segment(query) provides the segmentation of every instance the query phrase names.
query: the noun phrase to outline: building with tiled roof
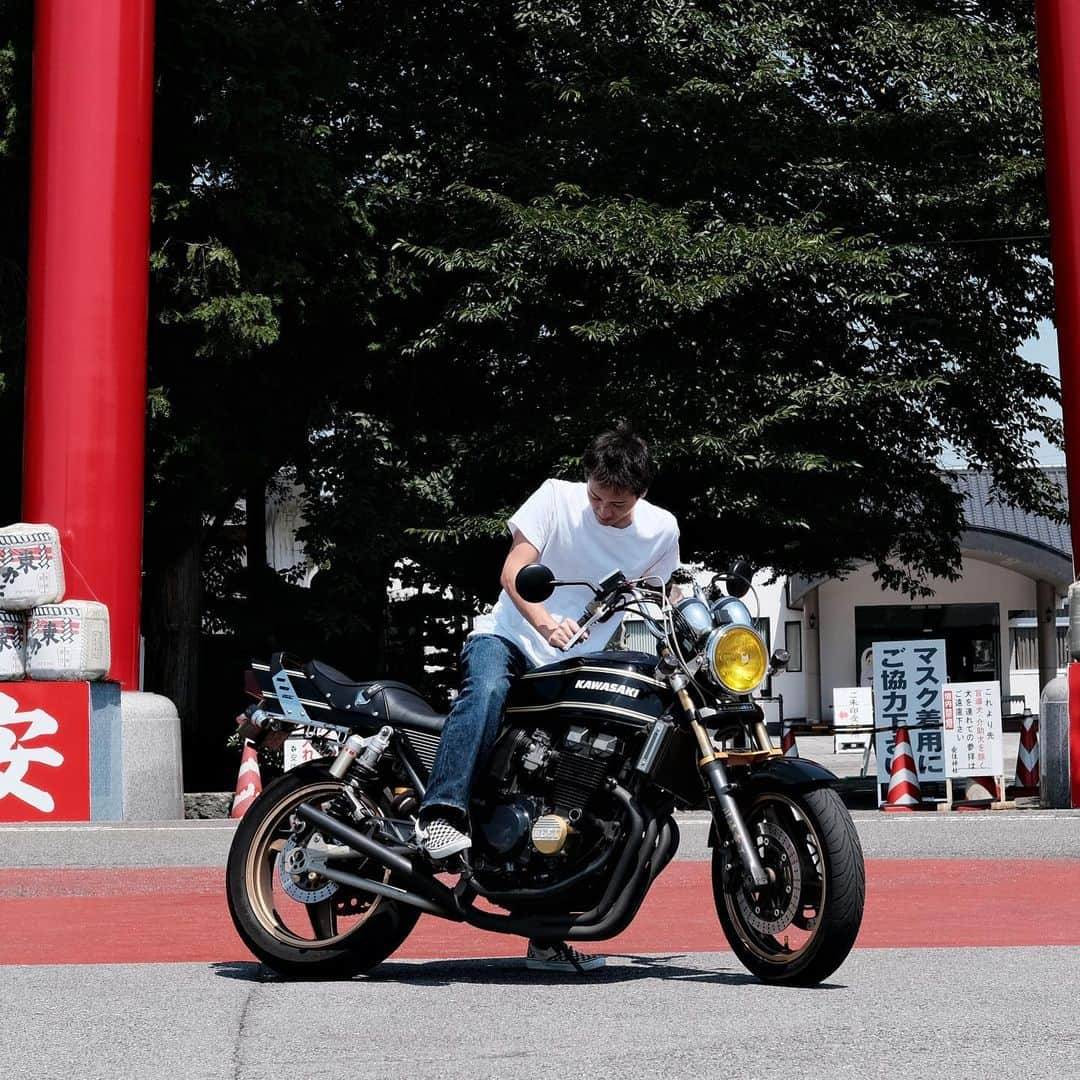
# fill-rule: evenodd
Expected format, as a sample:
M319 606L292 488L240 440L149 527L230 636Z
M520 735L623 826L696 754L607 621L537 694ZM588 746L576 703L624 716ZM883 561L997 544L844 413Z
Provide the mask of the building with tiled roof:
M834 689L860 686L867 651L875 642L926 639L946 641L949 682L1000 682L1004 712L1037 711L1040 688L1064 667L1066 651L1063 602L1073 578L1071 539L1068 525L993 499L987 474L967 469L951 472L965 498L966 528L961 538L962 576L957 582L935 580L933 597L917 600L881 587L866 564L843 578L792 579L760 587L763 627L768 629L772 647L787 647L795 659L788 671L773 678L772 694L783 696L784 715L815 721L832 719ZM1045 472L1067 497L1065 468L1045 468Z
M984 472L976 470L955 470L952 474L965 494L965 517L970 527L983 531L1023 537L1029 541L1071 557L1071 538L1068 524L1054 521L1041 515L1030 514L1014 506L992 499L990 477ZM1046 467L1041 471L1059 487L1063 498L1067 503L1066 471L1064 467Z

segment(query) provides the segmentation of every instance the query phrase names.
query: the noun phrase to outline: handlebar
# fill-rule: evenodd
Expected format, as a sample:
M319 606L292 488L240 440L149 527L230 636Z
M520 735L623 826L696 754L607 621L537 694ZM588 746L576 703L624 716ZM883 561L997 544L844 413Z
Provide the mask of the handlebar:
M616 611L624 609L617 603L623 595L628 593L638 600L649 600L652 582L660 580L654 576L628 580L620 570L613 570L597 586L588 581L568 580L557 581L550 569L537 562L519 569L515 579L517 593L527 603L536 604L545 602L557 586L583 586L594 594L577 621L579 629L562 648L564 652L576 646L595 623L607 621ZM659 581L658 602L664 607L663 581ZM650 617L643 611L648 625L656 633Z
M583 612L576 621L581 625L591 618L598 611L602 604L599 598L595 598L587 604Z
M581 641L588 631L589 627L595 623L606 605L597 599L590 602L582 616L578 619L579 629L561 650L564 652L568 651ZM593 612L588 610L594 608Z
M605 619L610 613L610 601L620 593L629 582L620 570L614 570L599 583L595 596L586 606L578 621L579 629L560 651L567 652L584 638L590 626Z

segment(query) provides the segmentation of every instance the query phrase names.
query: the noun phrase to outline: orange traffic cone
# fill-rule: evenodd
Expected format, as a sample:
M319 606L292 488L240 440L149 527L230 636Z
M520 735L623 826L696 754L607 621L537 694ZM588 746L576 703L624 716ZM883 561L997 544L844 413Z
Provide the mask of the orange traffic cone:
M262 791L261 777L256 746L249 740L245 740L231 812L231 818L241 818L254 800Z
M782 729L780 746L784 756L797 758L800 756L797 747L794 735L788 726L784 725Z
M1028 715L1023 719L1018 750L1016 773L1016 784L1018 789L1025 789L1033 794L1040 786L1040 768L1036 716Z
M921 791L909 737L905 727L901 725L896 728L895 744L890 770L890 777L886 800L883 811L914 811L921 803Z

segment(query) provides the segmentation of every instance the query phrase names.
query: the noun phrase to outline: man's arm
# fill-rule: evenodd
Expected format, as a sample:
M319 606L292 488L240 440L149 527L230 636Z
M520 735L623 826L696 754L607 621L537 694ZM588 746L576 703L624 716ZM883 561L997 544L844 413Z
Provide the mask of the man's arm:
M516 591L515 583L517 574L523 567L539 560L539 550L519 531L514 529L512 545L502 568L500 582L518 610L534 629L554 648L563 648L580 628L575 620L567 618L560 621L547 612L543 604L526 602Z

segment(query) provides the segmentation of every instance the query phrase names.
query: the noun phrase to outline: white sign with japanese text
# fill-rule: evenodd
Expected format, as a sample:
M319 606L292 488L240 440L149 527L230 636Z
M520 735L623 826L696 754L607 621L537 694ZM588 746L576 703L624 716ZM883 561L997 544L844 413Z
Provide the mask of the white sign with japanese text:
M873 697L872 688L866 687L833 688L834 753L863 752L871 740L874 724ZM851 731L842 729L867 729Z
M919 780L944 781L946 777L941 723L943 714L942 691L946 681L946 648L944 640L928 640L875 642L873 646L874 709L876 733L875 747L878 784L888 784L895 741L895 729L900 726L907 728Z
M296 736L290 736L285 741L283 747L283 770L288 771L307 762L320 759L326 756L317 750L310 740Z
M1003 775L1001 707L1000 682L947 684L943 693L944 744L946 771L949 777L995 777Z

